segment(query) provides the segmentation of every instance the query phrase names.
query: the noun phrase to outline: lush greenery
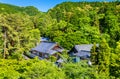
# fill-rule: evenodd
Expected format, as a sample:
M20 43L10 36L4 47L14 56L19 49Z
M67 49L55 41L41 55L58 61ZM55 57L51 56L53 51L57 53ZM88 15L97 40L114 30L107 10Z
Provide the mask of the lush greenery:
M39 11L35 7L31 6L25 7L20 7L12 5L0 3L0 72L0 79L120 79L120 1L115 1L117 2L66 2L56 5L56 6L45 13ZM91 60L93 64L90 67L87 63L87 61L80 61L79 63L75 63L71 62L72 61L62 63L61 67L57 67L54 63L55 62L44 60L38 60L37 58L28 60L24 60L23 55L25 53L29 52L31 48L38 44L40 41L40 36L48 37L53 41L58 42L60 45L66 49L70 50L74 45L79 44L89 44L94 43L94 45L91 51ZM64 59L71 59L66 54L62 56L67 58ZM96 44L99 44L99 47L96 46Z
M24 53L24 52L28 52L30 49L31 48L37 44L38 42L39 44L40 36L40 31L36 28L35 28L33 23L30 19L30 16L26 15L16 14L0 14L0 33L1 31L0 36L1 39L0 42L1 40L0 45L0 53L3 54L4 59L5 58L9 58L9 56L11 56L12 54L12 56Z
M63 71L62 73L62 69L57 68L57 66L52 63L51 63L47 61L41 61L37 59L33 59L35 60L24 60L20 61L14 60L0 60L0 70L3 72L0 72L0 79L47 79L45 78L49 79L47 78L52 79L57 79L55 78L60 79L64 79L65 75Z
M105 78L100 75L102 74L97 75L99 74L95 73L96 71L97 70L92 67L90 67L86 64L87 63L82 61L79 63L68 63L61 65L64 67L59 68L53 63L46 60L40 60L36 58L37 59L27 60L18 61L16 60L3 60L5 59L0 60L0 65L1 63L0 68L1 72L0 73L0 79L49 79L47 78L52 79L100 79L103 78L101 79Z
M23 7L15 6L13 5L0 3L0 13L20 13L27 14L31 16L33 16L41 13L38 9L32 6Z
M54 8L49 10L47 13L53 20L53 21L46 26L44 33L45 36L50 37L53 41L57 41L58 42L64 47L68 49L70 49L76 44L80 44L85 43L87 44L97 42L95 43L99 43L100 42L100 38L102 37L106 39L110 46L114 46L117 40L118 42L120 38L120 28L119 30L120 24L120 3L118 2L82 2L75 2L77 3L70 2L66 2L58 5ZM110 38L111 37L113 38Z

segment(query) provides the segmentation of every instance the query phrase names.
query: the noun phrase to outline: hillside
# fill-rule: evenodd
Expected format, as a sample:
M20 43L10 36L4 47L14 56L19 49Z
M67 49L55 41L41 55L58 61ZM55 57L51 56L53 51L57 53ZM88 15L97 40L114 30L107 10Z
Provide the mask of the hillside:
M57 19L59 22L59 20L63 20L68 21L67 17L69 16L69 19L73 19L72 18L76 16L74 15L78 16L78 18L82 16L90 16L90 12L92 16L92 14L91 12L94 12L95 15L95 13L99 15L100 14L104 14L109 11L112 11L109 13L118 14L119 14L120 8L120 2L65 2L57 5L53 8L48 11L48 12L52 17L53 18Z
M9 4L0 3L0 13L26 13L31 16L39 14L40 12L38 9L33 6L22 7Z
M13 5L0 3L0 72L0 79L120 79L120 2L116 1L117 2L64 2L60 4L56 5L56 6L45 13L41 12L36 8L32 6L24 7L17 6ZM41 37L46 37L50 39L50 41L42 44L43 46L38 47L39 50L33 50L33 52L30 50L39 45ZM24 55L29 55L31 54L36 58L32 59L25 60ZM93 47L88 50L82 50L85 49L81 46L80 48L75 46L79 46L83 44L85 48L89 48L88 45ZM85 54L85 52L90 55L85 55L88 59L83 58L80 53ZM45 52L38 51L45 49ZM65 51L58 51L65 48ZM60 59L60 62L56 61ZM38 58L43 57L40 59Z
M94 42L99 43L101 36L107 40L109 42L110 46L114 46L116 41L119 41L120 37L120 30L116 28L120 28L120 2L64 2L64 3L56 5L54 8L50 9L47 13L52 19L56 19L56 22L52 22L52 23L56 23L58 24L54 24L49 27L49 33L44 32L46 36L50 37L53 41L55 41L59 42L63 46L67 48L71 48L72 47L76 44L87 43L92 43ZM52 32L53 31L55 32ZM110 38L111 37L113 38Z

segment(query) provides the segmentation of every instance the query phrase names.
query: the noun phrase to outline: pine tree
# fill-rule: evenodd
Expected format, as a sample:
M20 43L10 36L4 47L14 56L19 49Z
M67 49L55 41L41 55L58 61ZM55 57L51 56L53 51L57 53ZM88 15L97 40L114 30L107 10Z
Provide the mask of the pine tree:
M115 78L117 79L118 78L119 79L120 77L119 73L120 75L120 41L116 43L118 44L117 45L115 49L114 48L114 52L112 52L110 60L111 60L110 65L110 75Z
M96 64L97 58L97 47L95 42L91 50L91 55L90 59L91 59L93 65Z
M105 39L102 39L102 40L99 46L100 52L99 50L97 57L98 55L97 59L98 57L98 73L104 73L105 75L105 76L109 77L109 72L110 58L110 48L108 44Z

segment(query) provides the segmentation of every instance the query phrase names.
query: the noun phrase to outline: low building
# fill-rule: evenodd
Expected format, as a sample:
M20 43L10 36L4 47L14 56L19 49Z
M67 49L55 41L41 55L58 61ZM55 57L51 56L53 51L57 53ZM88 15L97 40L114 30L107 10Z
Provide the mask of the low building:
M42 42L34 48L32 48L30 52L31 52L31 55L32 53L35 57L35 55L41 58L42 59L47 58L45 59L49 59L50 56L56 56L54 57L58 58L58 54L56 53L62 53L64 49L57 43L53 42L51 42L45 41L47 42Z
M79 45L75 45L69 53L71 57L72 56L80 57L80 59L89 59L90 57L90 52L93 46L93 44L83 44ZM95 45L98 46L98 44Z

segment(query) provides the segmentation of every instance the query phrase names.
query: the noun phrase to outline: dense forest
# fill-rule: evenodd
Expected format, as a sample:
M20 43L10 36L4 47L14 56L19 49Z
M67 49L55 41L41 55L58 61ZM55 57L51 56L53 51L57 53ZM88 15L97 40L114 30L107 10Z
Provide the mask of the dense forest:
M15 6L13 5L0 3L0 79L120 79L120 1L115 1L117 2L64 2L55 6L54 8L50 9L46 12L42 12L40 11L36 8L32 6L24 7ZM57 67L54 63L53 61L41 60L38 59L38 58L26 60L23 58L23 54L27 53L31 50L30 49L37 45L40 41L40 36L45 37L49 37L52 41L57 42L63 47L67 50L70 50L74 45L83 44L94 44L94 45L91 51L91 56L90 60L92 61L92 66L88 65L86 60L82 60L78 63L74 63L70 61L62 63L62 67ZM62 56L67 59L71 59L70 58L66 53ZM99 49L97 52L95 44L99 44Z

